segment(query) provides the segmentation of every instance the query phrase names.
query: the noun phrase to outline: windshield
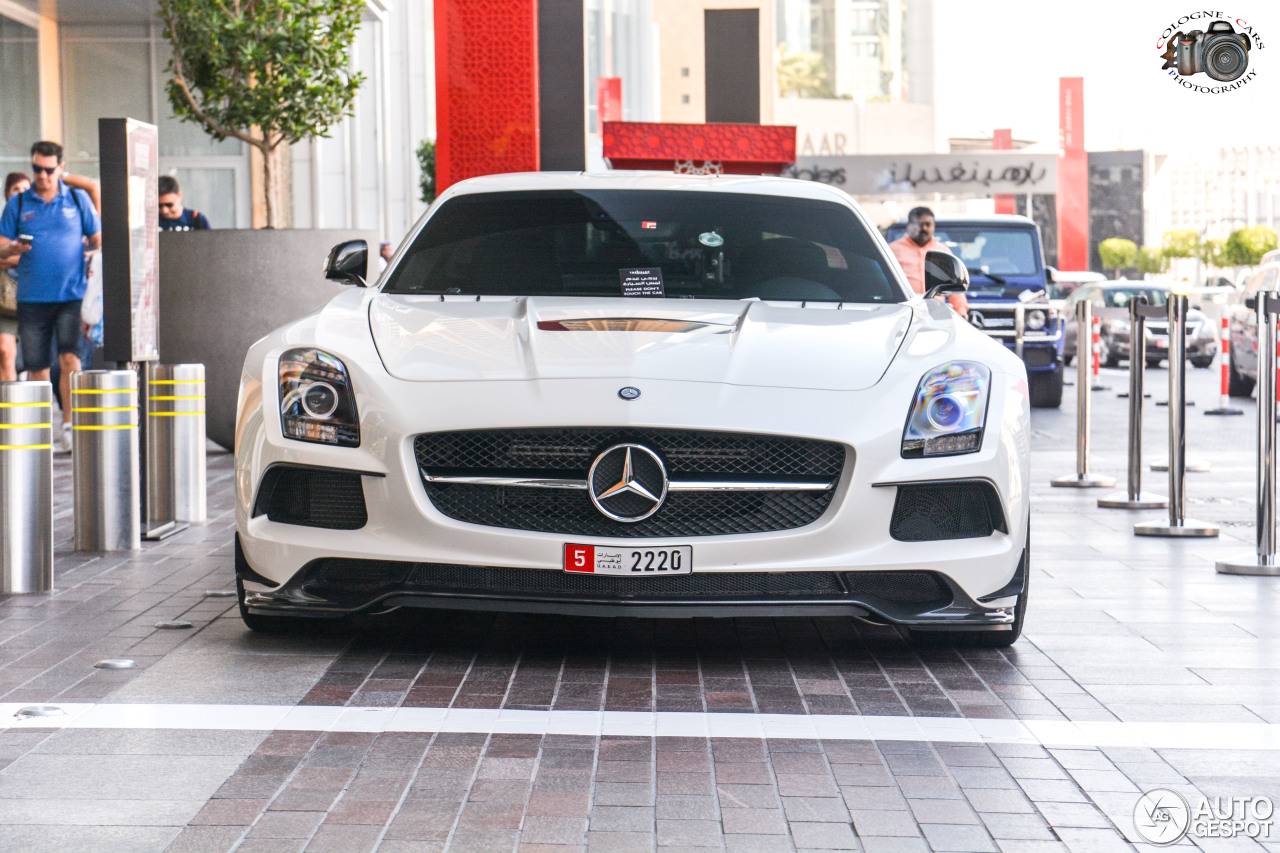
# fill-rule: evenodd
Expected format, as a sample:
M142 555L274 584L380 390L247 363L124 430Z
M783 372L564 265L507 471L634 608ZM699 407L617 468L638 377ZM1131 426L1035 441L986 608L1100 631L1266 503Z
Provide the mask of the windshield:
M1163 306L1167 303L1168 291L1156 288L1136 288L1132 289L1108 289L1103 291L1105 307L1125 308L1138 296L1145 296L1148 303L1153 306Z
M769 196L687 191L604 190L600 191L535 191L462 195L449 200L430 218L390 277L383 292L403 294L522 295L745 299L878 303L903 301L910 297L896 279L870 230L847 207L829 202Z
M1037 275L1041 268L1033 234L1025 230L1019 230L970 227L944 227L939 226L935 233L935 238L944 244L972 270L982 271L1001 276L1014 275Z

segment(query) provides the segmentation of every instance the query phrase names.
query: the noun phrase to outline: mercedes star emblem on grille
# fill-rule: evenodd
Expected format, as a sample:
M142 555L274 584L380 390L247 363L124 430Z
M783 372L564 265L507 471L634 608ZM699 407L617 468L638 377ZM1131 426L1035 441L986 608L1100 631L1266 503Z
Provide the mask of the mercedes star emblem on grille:
M588 476L588 493L594 505L603 515L620 522L638 522L653 515L662 505L668 490L668 479L664 465L656 453L643 445L629 443L612 446L598 455L591 466Z
M968 313L969 322L976 328L981 329L984 327L985 319L984 315L980 312L971 310Z
M632 386L625 386L618 391L618 396L623 399L628 401L638 399L641 395L640 389Z

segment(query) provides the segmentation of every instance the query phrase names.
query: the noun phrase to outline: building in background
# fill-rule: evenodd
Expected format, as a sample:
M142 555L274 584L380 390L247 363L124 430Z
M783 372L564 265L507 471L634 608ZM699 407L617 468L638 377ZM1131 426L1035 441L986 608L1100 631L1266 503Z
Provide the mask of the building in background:
M1146 232L1156 244L1165 230L1192 229L1207 239L1223 239L1236 229L1254 225L1264 225L1274 228L1280 223L1280 147L1256 147L1252 148L1227 148L1202 153L1174 153L1149 159L1149 177L1146 195Z
M255 218L251 176L257 167L245 145L237 140L215 141L196 125L174 119L164 89L169 50L150 0L0 0L0 169L29 171L29 146L42 137L63 142L70 170L95 177L98 171L97 118L128 116L159 125L161 170L178 178L188 203L207 215L216 227L251 227ZM352 67L366 76L352 116L333 129L330 138L298 144L292 148L292 224L297 227L370 229L397 241L426 207L418 199L418 171L414 151L421 140L435 137L431 0L367 0L364 23L352 53Z

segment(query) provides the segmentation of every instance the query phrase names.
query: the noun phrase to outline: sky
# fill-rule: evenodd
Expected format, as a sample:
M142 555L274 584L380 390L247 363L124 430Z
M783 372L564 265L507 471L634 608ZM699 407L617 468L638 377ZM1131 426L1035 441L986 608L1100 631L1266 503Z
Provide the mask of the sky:
M1057 150L1059 76L1084 77L1086 150L1144 149L1158 153L1207 150L1236 146L1280 146L1280 4L1273 0L1231 0L1226 5L1182 0L1070 0L1062 3L1022 0L935 0L935 121L940 138L988 136L994 128L1011 127L1015 138L1037 140L1043 150ZM1257 77L1237 91L1213 94L1185 90L1166 75L1156 44L1164 30L1182 16L1197 10L1220 12L1226 20L1243 19L1261 36L1264 48L1249 50L1249 68ZM1203 72L1187 79L1199 85L1215 85ZM1208 28L1206 21L1179 27L1185 30Z

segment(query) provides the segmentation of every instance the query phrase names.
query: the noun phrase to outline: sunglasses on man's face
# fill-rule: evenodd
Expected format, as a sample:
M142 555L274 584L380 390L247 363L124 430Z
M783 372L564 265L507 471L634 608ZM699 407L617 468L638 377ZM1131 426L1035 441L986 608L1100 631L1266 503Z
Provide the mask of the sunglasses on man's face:
M174 202L167 203L162 202L158 204L160 209L175 209L179 206Z
M45 167L32 164L31 168L35 174L45 173L51 175L55 173L60 166L49 167Z

